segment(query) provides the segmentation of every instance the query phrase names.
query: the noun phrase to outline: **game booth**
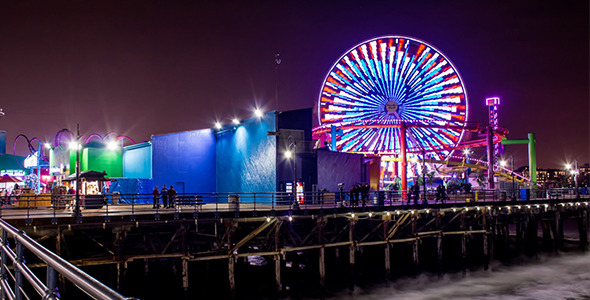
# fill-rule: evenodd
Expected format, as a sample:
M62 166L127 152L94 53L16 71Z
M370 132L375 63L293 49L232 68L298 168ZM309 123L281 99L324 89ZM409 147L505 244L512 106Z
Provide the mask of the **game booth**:
M79 189L80 201L80 207L90 209L95 208L101 208L108 202L104 191L106 191L106 183L112 180L106 177L106 172L89 171L85 171L80 173L80 185ZM79 188L75 186L76 178L76 174L71 174L62 181L72 182L75 189ZM74 206L74 203L70 204Z

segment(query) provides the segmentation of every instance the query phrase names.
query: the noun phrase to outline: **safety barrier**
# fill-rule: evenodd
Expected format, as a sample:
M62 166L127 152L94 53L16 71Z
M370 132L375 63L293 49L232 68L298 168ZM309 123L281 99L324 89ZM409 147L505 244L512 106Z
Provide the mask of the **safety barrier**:
M2 235L0 250L1 259L0 263L0 299L33 299L31 295L26 294L28 290L25 283L25 279L38 295L43 299L60 299L57 287L58 273L71 282L86 294L95 299L135 299L125 297L95 279L68 262L42 246L22 232L13 227L4 220L0 219L0 224ZM47 266L45 283L34 274L25 263L24 257L25 249L43 261ZM14 240L15 246L14 252L8 242L9 235Z
M0 216L6 219L15 218L24 219L30 225L33 218L41 217L52 219L52 223L57 223L58 218L77 216L81 222L82 216L104 216L106 223L113 216L129 216L133 220L140 214L154 214L157 220L162 213L192 213L196 216L202 212L228 213L233 212L237 214L244 211L256 213L258 211L275 211L299 209L321 209L367 207L387 207L391 206L456 204L486 202L524 201L528 200L589 198L587 193L570 189L532 190L522 189L515 194L511 191L476 189L467 192L454 192L446 194L442 197L433 190L420 190L418 194L399 190L373 191L354 193L342 191L331 192L327 191L307 192L294 194L282 192L252 193L178 193L174 200L164 203L160 195L155 206L152 194L116 194L85 196L80 196L78 206L75 205L75 195L58 195L50 200L24 196L7 200L0 208Z

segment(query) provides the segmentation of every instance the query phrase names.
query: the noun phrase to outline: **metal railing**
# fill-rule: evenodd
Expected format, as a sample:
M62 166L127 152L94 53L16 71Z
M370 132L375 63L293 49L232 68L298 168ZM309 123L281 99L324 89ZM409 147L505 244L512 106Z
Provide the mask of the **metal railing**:
M57 282L58 274L60 274L76 286L82 291L94 299L135 299L125 297L95 279L68 262L42 246L28 236L23 232L16 229L5 221L0 218L0 225L2 232L2 236L0 248L1 257L0 274L0 299L32 299L32 296L26 293L25 279L38 295L43 299L59 299L59 295L57 287ZM24 255L25 249L43 261L47 265L46 278L45 283L32 272L25 263ZM15 245L15 251L13 251L9 245L8 240L9 235L13 238ZM10 261L14 272L10 272Z
M319 209L367 207L382 207L412 205L423 205L456 204L480 202L492 202L555 199L565 199L588 198L588 190L563 189L499 190L491 190L479 189L468 191L448 192L442 200L433 189L425 192L421 189L417 198L409 192L401 191L371 191L357 194L343 191L330 192L323 191L299 193L295 196L291 193L190 193L178 194L171 205L164 206L163 199L158 197L158 205L154 207L152 194L117 194L81 196L80 201L81 213L76 215L74 211L74 195L34 196L22 196L7 200L0 209L0 216L6 219L15 218L24 218L29 225L37 217L50 218L56 224L59 217L104 216L106 222L110 221L111 216L129 216L134 221L137 215L153 214L157 220L163 214L174 213L177 218L179 213L193 213L195 219L202 212L228 213L233 212L237 214L247 211L255 213L269 211L282 211L298 209Z

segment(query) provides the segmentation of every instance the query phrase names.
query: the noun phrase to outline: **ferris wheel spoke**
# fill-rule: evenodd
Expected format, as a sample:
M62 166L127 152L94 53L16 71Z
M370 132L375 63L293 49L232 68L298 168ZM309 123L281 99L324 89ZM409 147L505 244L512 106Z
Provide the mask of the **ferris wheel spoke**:
M376 151L387 153L398 153L401 148L399 137L401 129L394 127L402 122L407 122L408 129L415 138L407 141L407 149L411 152L418 152L422 149L435 150L453 148L458 144L464 132L460 128L467 119L467 100L463 84L458 73L450 61L435 48L419 40L398 36L389 36L370 40L353 47L338 59L327 76L320 93L318 116L321 125L335 124L342 127L344 131L337 139L338 150L362 153L372 153ZM450 125L459 126L459 129L444 128ZM364 124L371 124L367 128Z

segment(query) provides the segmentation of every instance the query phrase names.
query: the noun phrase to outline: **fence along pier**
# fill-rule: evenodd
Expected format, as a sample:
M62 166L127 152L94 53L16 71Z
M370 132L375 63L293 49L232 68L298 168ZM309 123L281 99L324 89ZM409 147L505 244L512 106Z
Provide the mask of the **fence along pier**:
M347 285L353 287L360 274L377 273L383 279L424 270L441 272L479 266L487 270L490 260L520 253L532 256L541 251L557 252L570 242L564 239L564 223L577 229L580 238L575 242L585 251L588 245L589 207L587 198L554 200L538 199L529 201L453 203L417 206L317 207L308 206L294 211L287 206L265 210L262 206L257 210L197 211L186 209L148 214L101 216L85 215L83 221L73 218L60 218L58 222L51 218L13 219L11 223L21 228L48 248L77 266L112 265L116 271L112 287L126 291L128 267L140 264L148 274L158 260L172 261L183 290L198 288L200 292L206 292L208 282L214 279L227 295L240 295L246 287L242 282L252 279L243 270L249 259L263 257L272 273L260 278L277 293L288 288L297 270L297 257L305 257L306 271L300 271L312 276L314 284L321 288L334 283L345 272L349 273ZM211 278L201 280L211 265L217 270Z

